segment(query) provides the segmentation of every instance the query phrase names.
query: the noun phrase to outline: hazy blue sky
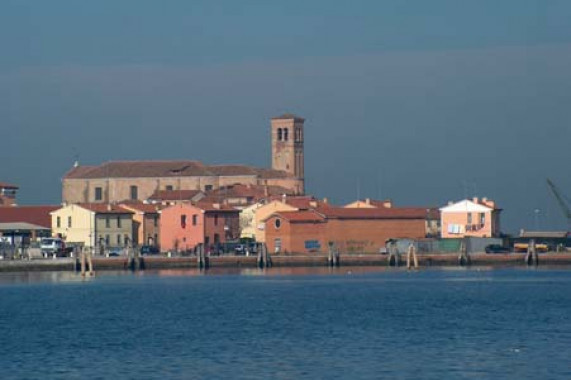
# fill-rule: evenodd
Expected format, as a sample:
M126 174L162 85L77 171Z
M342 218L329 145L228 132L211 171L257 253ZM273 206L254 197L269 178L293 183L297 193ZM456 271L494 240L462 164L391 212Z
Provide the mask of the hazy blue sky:
M240 163L269 166L269 118L287 111L306 117L306 171L308 192L342 203L360 197L391 197L397 205L440 205L472 195L492 197L504 208L504 229L515 232L520 228L566 228L565 221L544 180L550 177L571 197L571 0L503 0L239 1L3 0L0 4L0 180L20 184L20 203L60 203L61 177L72 165L76 154L83 165L123 159L195 159L210 163Z

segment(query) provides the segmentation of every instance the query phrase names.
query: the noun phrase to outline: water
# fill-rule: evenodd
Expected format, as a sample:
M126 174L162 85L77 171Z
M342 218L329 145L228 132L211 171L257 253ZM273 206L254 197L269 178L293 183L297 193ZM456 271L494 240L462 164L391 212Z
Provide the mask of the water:
M118 273L100 274L89 282L67 273L0 274L0 379L77 379L94 378L171 379L207 378L250 379L332 379L336 378L447 379L571 379L571 271L512 269L478 270L424 270L417 272L389 269L340 269L336 271L321 268L292 270L211 272L207 276L195 271L164 271L139 274Z

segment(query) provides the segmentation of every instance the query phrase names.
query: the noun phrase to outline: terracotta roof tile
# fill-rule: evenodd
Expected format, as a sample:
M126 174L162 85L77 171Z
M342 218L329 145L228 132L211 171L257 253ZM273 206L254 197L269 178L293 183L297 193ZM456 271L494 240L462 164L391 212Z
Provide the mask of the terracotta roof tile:
M124 202L120 204L120 206L127 209L128 210L133 211L142 212L146 214L151 214L158 213L161 208L163 208L159 205L155 204L142 203L144 202L128 201L130 202Z
M296 121L302 121L302 123L305 119L301 117L294 114L288 113L286 113L276 117L272 117L272 120L289 120L293 119Z
M204 193L200 190L158 190L153 193L148 199L152 201L165 201L186 200L194 200L198 196Z
M332 207L321 207L316 210L328 218L343 219L426 219L426 209L420 208L354 208Z
M47 206L24 206L4 207L0 208L0 222L5 223L21 222L25 223L29 223L48 228L51 228L51 217L50 212L54 211L60 208L62 206Z
M287 220L292 223L318 223L325 222L325 218L317 212L310 210L303 210L301 211L285 211L277 212L269 216L266 220L270 219L272 217L277 216Z
M199 161L181 160L176 161L117 161L109 162L96 166L78 166L73 168L65 174L64 178L69 179L112 178L132 178L155 177L168 177L211 176L256 176L262 178L287 178L292 176L286 172L243 165L205 165Z
M111 204L91 203L79 203L78 206L97 213L102 214L133 214L133 212L124 208L120 206Z

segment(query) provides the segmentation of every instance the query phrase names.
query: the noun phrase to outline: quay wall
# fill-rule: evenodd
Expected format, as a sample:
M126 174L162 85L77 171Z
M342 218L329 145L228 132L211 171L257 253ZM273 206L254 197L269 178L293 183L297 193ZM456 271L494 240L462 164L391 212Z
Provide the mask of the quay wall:
M80 269L78 260L73 258L58 258L56 259L13 260L0 260L0 272L53 271L72 271ZM272 267L312 267L329 265L328 255L291 254L270 256ZM140 268L148 270L159 269L183 269L200 268L196 257L143 257L140 262ZM470 255L470 266L526 266L524 253L494 254L479 253ZM339 266L389 266L388 256L376 254L340 254L339 259ZM214 268L254 268L258 266L257 256L213 256L208 259L208 266ZM458 254L444 253L440 254L418 254L419 267L442 266L460 266ZM94 271L107 270L128 270L133 268L132 261L125 257L98 258L93 258ZM539 255L539 266L571 266L571 253L551 253ZM406 255L401 255L398 263L401 267L406 265Z

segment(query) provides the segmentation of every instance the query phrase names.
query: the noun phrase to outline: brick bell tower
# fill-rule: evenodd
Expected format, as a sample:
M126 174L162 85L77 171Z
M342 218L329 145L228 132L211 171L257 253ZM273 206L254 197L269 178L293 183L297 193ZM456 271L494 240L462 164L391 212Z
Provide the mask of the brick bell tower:
M291 114L285 114L271 119L272 169L284 171L303 181L304 179L304 119L298 116Z

